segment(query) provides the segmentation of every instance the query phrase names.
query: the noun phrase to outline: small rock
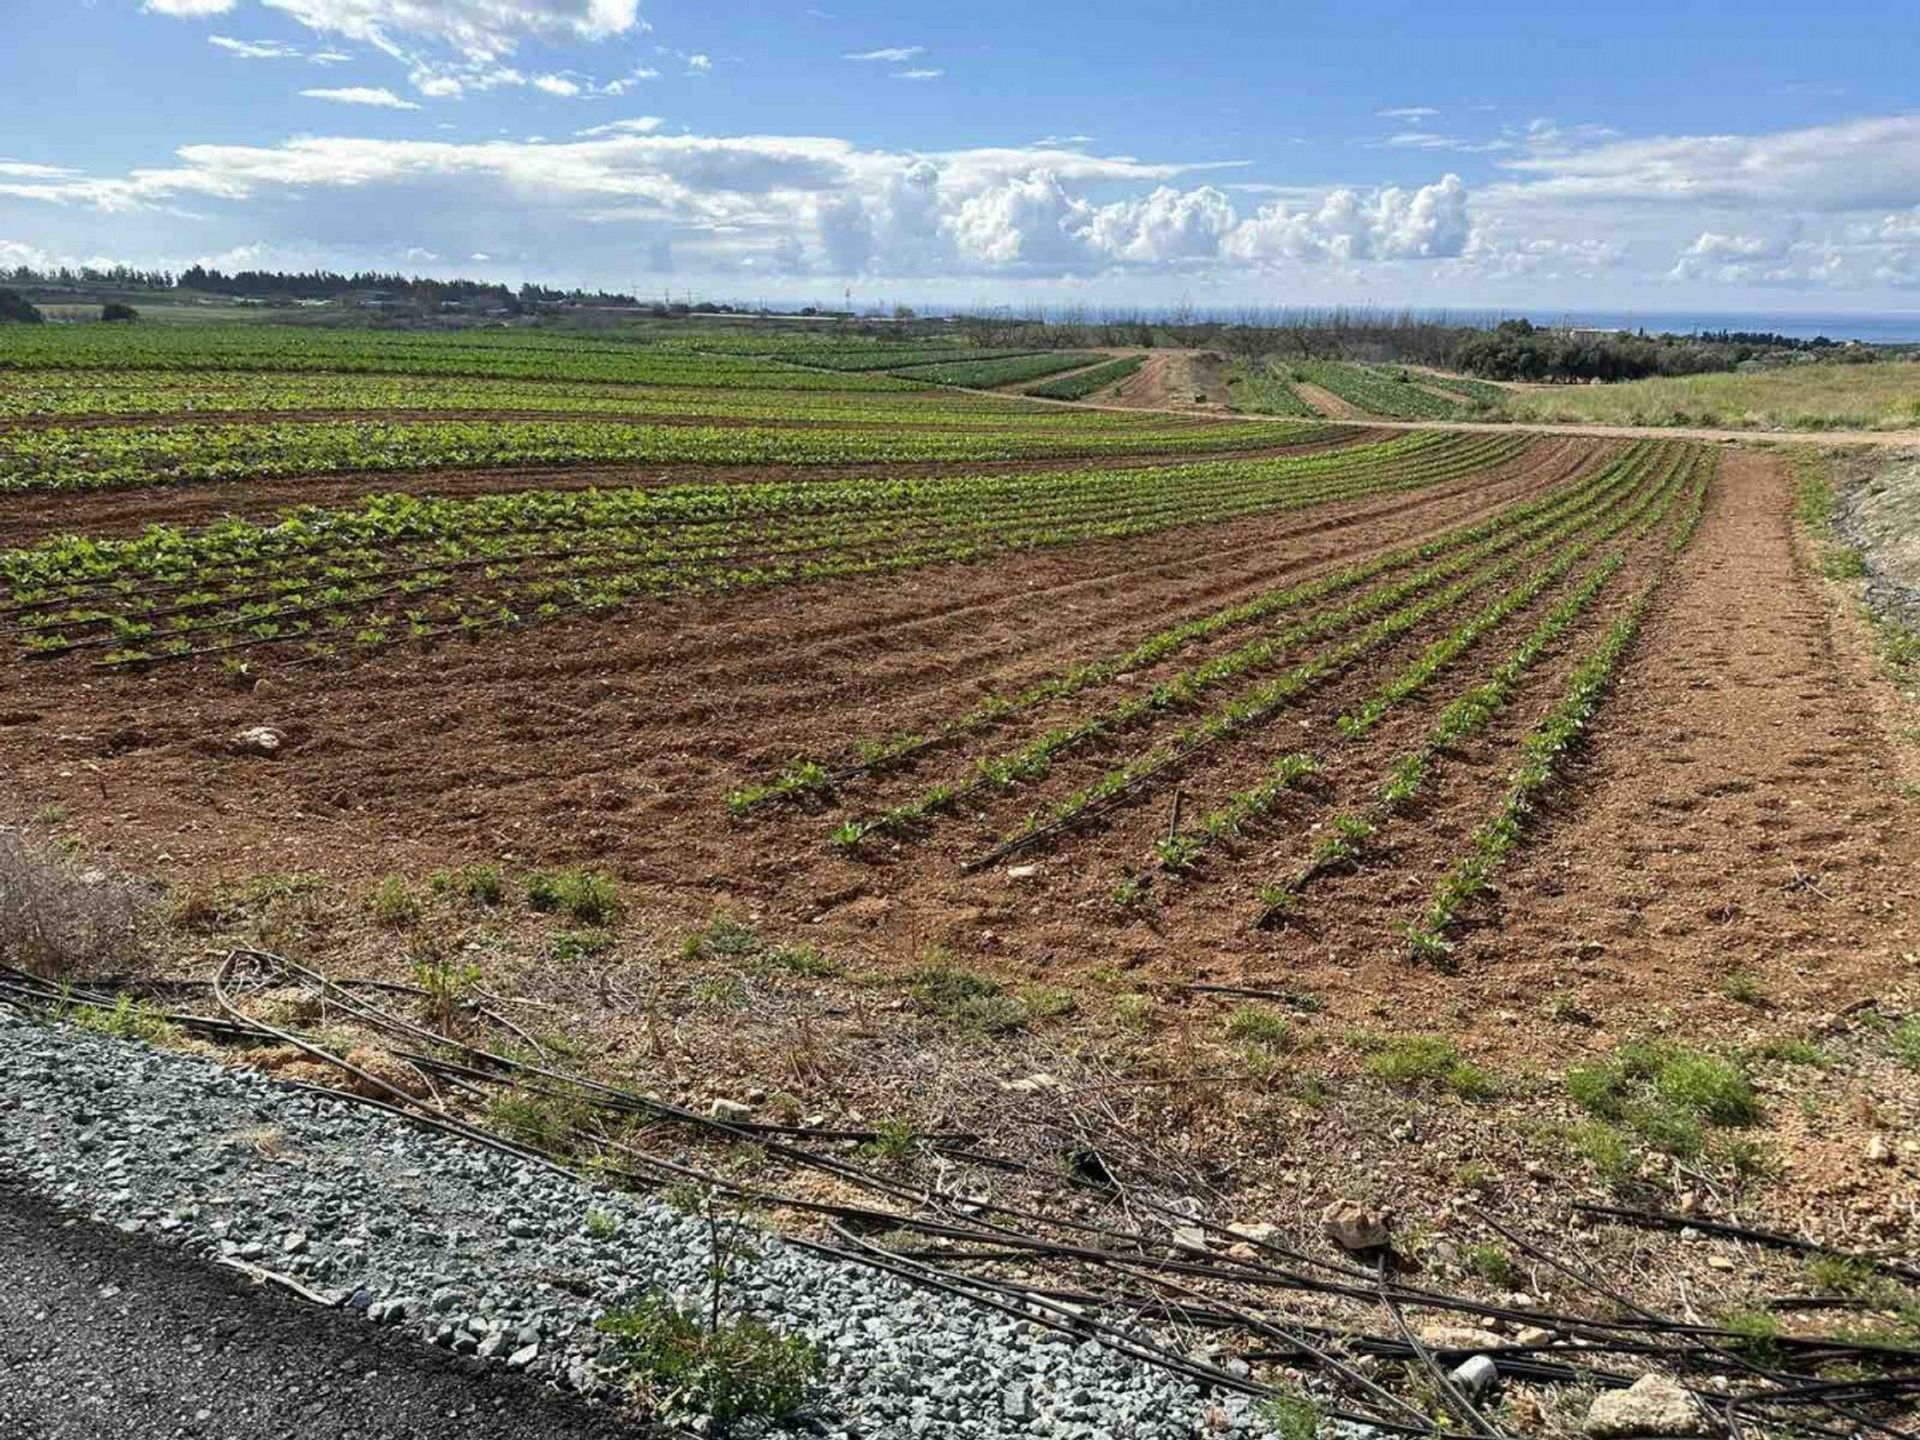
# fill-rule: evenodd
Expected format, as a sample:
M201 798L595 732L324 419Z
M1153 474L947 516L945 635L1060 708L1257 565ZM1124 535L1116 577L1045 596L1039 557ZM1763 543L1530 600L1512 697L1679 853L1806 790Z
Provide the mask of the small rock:
M1267 1222L1232 1223L1226 1227L1229 1232L1257 1244L1268 1243L1278 1232L1278 1227Z
M1470 1326L1439 1324L1423 1326L1416 1334L1422 1345L1433 1351L1474 1353L1501 1348L1506 1344L1505 1338L1489 1330Z
M1717 1271L1730 1272L1736 1268L1735 1263L1727 1256L1717 1253L1708 1255L1706 1262L1707 1266Z
M1687 1391L1665 1375L1646 1374L1625 1390L1604 1392L1593 1400L1584 1426L1588 1434L1599 1440L1619 1436L1682 1436L1696 1433L1699 1425L1699 1408Z
M725 1099L715 1099L711 1104L709 1111L709 1118L724 1123L738 1123L748 1120L752 1113L751 1107L742 1103Z
M539 1344L530 1344L514 1351L508 1356L507 1363L509 1370L523 1370L539 1357Z
M1363 1251L1387 1246L1391 1237L1387 1217L1379 1210L1349 1201L1339 1201L1329 1206L1322 1217L1327 1236L1334 1243L1347 1251Z
M1549 1345L1554 1337L1554 1332L1540 1327L1522 1327L1514 1337L1516 1344L1528 1348L1539 1348Z
M1868 1141L1865 1151L1865 1158L1869 1163L1881 1165L1891 1165L1895 1162L1893 1152L1885 1136L1881 1134L1874 1134Z
M236 751L269 756L275 755L283 748L286 738L283 732L271 726L255 726L241 730L232 737L231 744Z

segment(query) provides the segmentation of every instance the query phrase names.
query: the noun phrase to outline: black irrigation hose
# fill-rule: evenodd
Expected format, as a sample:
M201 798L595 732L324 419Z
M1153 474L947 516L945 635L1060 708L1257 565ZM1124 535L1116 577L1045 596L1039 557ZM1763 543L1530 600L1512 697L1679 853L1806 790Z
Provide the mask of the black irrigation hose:
M1694 1216L1686 1216L1656 1211L1576 1201L1574 1208L1584 1213L1648 1227L1679 1230L1686 1228L1785 1249L1845 1258L1920 1284L1920 1269L1877 1255L1853 1251L1782 1233Z
M1174 1277L1332 1295L1389 1308L1405 1340L1328 1331L1332 1345L1439 1366L1405 1327L1400 1305L1436 1308L1548 1326L1587 1340L1583 1354L1642 1354L1742 1369L1778 1387L1737 1397L1700 1396L1723 1407L1729 1431L1741 1436L1740 1410L1817 1405L1854 1423L1851 1433L1784 1418L1770 1423L1824 1436L1897 1431L1843 1407L1843 1402L1893 1401L1920 1389L1920 1375L1791 1384L1806 1377L1768 1371L1717 1345L1729 1331L1671 1321L1615 1294L1487 1217L1477 1216L1508 1239L1639 1317L1606 1321L1487 1305L1420 1289L1388 1285L1383 1271L1369 1287L1343 1282L1369 1273L1296 1254L1264 1241L1251 1244L1343 1279L1337 1281L1240 1259L1225 1263L1153 1254L1163 1242L1082 1221L983 1202L957 1223L765 1192L636 1150L602 1133L584 1137L639 1164L641 1172L607 1167L605 1174L651 1187L690 1178L746 1200L830 1217L851 1252L796 1238L793 1243L1084 1337L1201 1383L1263 1396L1271 1389L1169 1352L1141 1337L1073 1310L1065 1322L1050 1318L1067 1308L1124 1306L1181 1323L1225 1330L1247 1329L1279 1340L1351 1383L1350 1369L1308 1338L1313 1327L1289 1327L1195 1291ZM393 1050L398 1059L483 1094L471 1081L520 1084L536 1093L573 1095L604 1109L690 1125L719 1137L753 1142L803 1168L819 1169L902 1204L941 1212L948 1197L908 1188L763 1134L795 1127L750 1127L724 1122L491 1052L435 1032L354 997L354 989L420 996L419 988L382 982L340 982L262 951L234 950L211 982L151 982L149 990L210 988L227 1018L169 1014L168 1020L232 1037L285 1043L395 1097L393 1102L322 1086L292 1085L303 1092L364 1105L560 1173L578 1175L565 1155L503 1139L433 1107L320 1047L242 1014L229 992L236 980L292 979L318 991L319 999L370 1026L463 1051L479 1065ZM1098 1293L1050 1291L974 1275L942 1273L927 1261L967 1264L991 1258L1038 1259L1083 1264L1186 1295L1194 1304L1120 1289ZM94 989L60 986L0 966L0 1002L48 1006L71 1003L112 1006L114 999ZM1547 1380L1582 1379L1612 1388L1629 1382L1614 1372L1526 1357L1534 1350L1498 1350L1496 1364L1512 1376ZM968 1253L903 1254L861 1241L845 1229L846 1223L920 1233L978 1248ZM1914 1358L1914 1351L1797 1339L1791 1347L1809 1363L1846 1355L1888 1361ZM1054 1242L981 1217L980 1211L1072 1230L1126 1247L1122 1250ZM1332 1416L1399 1434L1433 1435L1431 1422L1415 1427L1373 1415L1328 1411ZM1440 1375L1443 1392L1489 1436L1499 1433ZM1370 1381L1361 1386L1404 1413L1412 1409ZM484 1019L524 1035L496 1012L473 1006ZM1164 1218L1175 1213L1140 1196L1133 1199ZM1032 1167L1002 1160L1002 1169L1038 1177ZM1679 1344L1627 1340L1634 1334L1667 1337ZM1226 1237L1233 1233L1201 1222L1205 1230ZM1018 1296L1026 1308L1009 1308L1007 1296ZM840 1133L802 1131L819 1139Z

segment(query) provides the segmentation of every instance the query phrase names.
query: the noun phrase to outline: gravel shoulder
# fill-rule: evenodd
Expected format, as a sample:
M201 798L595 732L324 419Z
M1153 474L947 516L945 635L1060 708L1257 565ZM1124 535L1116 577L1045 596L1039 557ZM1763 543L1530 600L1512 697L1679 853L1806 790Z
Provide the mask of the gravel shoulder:
M239 1272L194 1260L146 1235L73 1219L14 1179L0 1173L0 1433L28 1440L120 1440L126 1437L220 1437L224 1440L347 1440L468 1440L480 1433L497 1440L634 1440L662 1433L515 1375L424 1346L398 1332L374 1330L356 1317L305 1303L276 1288L262 1289Z
M34 1021L0 1008L0 1164L35 1194L136 1236L164 1239L192 1256L233 1259L286 1276L339 1302L330 1319L366 1334L372 1356L386 1345L375 1326L590 1396L616 1388L592 1322L607 1309L661 1291L689 1309L708 1293L709 1222L646 1198L598 1190L582 1181L324 1094L288 1087L253 1072ZM824 1358L824 1381L806 1433L831 1437L921 1436L944 1440L1042 1435L1074 1440L1195 1436L1208 1411L1209 1434L1258 1433L1243 1401L1209 1401L1193 1386L1103 1349L996 1311L929 1292L737 1221L723 1228L726 1308L812 1342ZM47 1378L22 1389L28 1403L79 1422L53 1391L100 1375L105 1333L76 1348L10 1339L2 1358ZM299 1384L246 1386L262 1403L326 1405L326 1392ZM141 1423L119 1434L252 1434L245 1428L204 1431ZM32 1258L0 1270L8 1290L31 1283ZM84 1326L86 1294L63 1288L73 1329ZM503 1430L487 1424L486 1435L600 1434L592 1430ZM4 1434L92 1435L103 1430L0 1430ZM138 1401L130 1384L125 1404L168 1405L166 1392ZM353 1434L436 1435L404 1427ZM294 1425L260 1434L327 1434ZM138 1305L129 1300L129 1334L138 1326ZM172 1366L185 1391L192 1370Z

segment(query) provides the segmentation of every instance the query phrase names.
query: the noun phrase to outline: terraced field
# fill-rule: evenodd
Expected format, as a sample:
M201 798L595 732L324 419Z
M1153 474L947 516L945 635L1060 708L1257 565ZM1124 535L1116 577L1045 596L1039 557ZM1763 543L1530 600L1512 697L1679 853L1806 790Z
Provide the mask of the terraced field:
M211 877L231 876L270 846L352 884L505 853L609 865L664 915L698 916L726 896L767 920L901 962L931 944L1012 967L1260 978L1330 966L1392 991L1407 973L1455 971L1501 946L1505 877L1528 858L1549 799L1570 793L1617 682L1693 564L1696 529L1731 505L1720 452L1689 442L1369 429L1317 419L1225 420L1067 407L932 383L968 381L1073 393L1131 371L1136 358L799 336L627 339L184 328L8 335L0 363L0 643L14 676L0 751L37 800L86 814L106 794L118 842ZM256 724L287 734L270 790L217 739ZM1442 381L1318 367L1319 381L1445 400ZM190 819L210 792L238 806L218 828ZM350 815L363 843L340 850L328 832Z

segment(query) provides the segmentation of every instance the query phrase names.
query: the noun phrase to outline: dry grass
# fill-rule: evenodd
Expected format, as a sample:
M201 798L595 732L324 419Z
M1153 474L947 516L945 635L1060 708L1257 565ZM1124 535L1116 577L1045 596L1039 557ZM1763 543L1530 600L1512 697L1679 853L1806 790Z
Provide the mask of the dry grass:
M125 972L138 966L156 910L153 892L103 868L77 861L55 845L13 828L0 828L0 959L53 980Z
M1593 386L1565 386L1516 392L1506 406L1516 419L1637 425L1733 426L1799 430L1844 429L1904 429L1920 425L1920 364L1891 361L1857 365L1805 365L1753 373L1712 374Z

